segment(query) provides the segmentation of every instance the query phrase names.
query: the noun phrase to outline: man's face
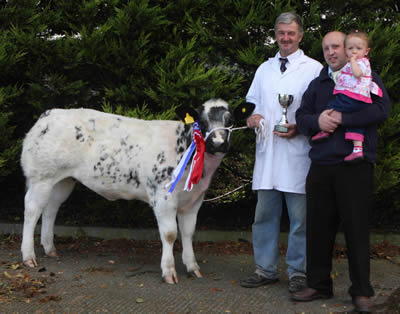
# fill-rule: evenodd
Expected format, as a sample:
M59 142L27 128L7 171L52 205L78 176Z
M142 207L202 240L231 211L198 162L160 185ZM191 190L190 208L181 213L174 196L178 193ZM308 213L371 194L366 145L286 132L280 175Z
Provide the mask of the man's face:
M303 36L299 32L299 28L296 22L293 22L289 24L278 24L277 29L275 34L278 45L280 50L280 54L282 57L286 57L291 54L295 52L299 48L299 44L301 41Z
M333 71L339 70L345 65L347 60L344 47L344 43L345 35L340 32L331 32L326 35L323 39L322 44L323 52L325 60Z

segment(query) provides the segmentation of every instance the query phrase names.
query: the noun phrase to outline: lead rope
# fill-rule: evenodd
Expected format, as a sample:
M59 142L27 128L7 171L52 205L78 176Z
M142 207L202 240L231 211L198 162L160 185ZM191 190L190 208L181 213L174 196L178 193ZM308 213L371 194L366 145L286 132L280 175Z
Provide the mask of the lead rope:
M265 124L265 120L263 118L259 123L259 127L255 128L256 138L256 143L260 145L261 145L260 151L262 152L265 151L267 139L268 139L267 129ZM209 135L213 132L217 130L227 130L229 133L228 137L228 141L229 141L232 131L240 130L249 128L246 126L233 128L232 126L228 127L221 127L212 129L211 131L206 133L205 141ZM224 194L210 199L204 200L204 202L208 202L216 200L227 196L243 188L252 182L253 181L250 181L236 188L235 189Z
M256 138L256 142L259 146L259 150L260 152L264 152L266 148L268 139L268 136L266 123L264 119L261 119L259 122L259 127L257 128L255 128Z
M236 188L235 189L224 194L210 199L204 200L204 202L207 202L216 200L220 198L222 198L231 194L241 189L251 183L251 182L252 181L248 182Z

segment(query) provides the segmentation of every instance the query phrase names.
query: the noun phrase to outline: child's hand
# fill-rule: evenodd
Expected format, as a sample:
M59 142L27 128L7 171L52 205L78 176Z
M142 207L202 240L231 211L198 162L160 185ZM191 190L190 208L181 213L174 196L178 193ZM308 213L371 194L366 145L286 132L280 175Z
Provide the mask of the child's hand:
M352 62L354 61L354 63L357 59L357 57L354 53L350 58L349 61Z

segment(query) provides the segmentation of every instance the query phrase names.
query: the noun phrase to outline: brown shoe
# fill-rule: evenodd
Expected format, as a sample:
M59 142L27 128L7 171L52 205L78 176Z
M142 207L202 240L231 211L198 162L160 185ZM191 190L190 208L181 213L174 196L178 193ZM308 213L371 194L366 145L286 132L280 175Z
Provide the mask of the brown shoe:
M292 294L291 297L292 300L304 302L312 301L318 299L328 299L332 297L334 295L330 294L327 294L321 293L317 290L312 288L307 287L299 291Z
M372 303L370 297L362 296L353 296L352 298L352 302L355 307L355 310L356 312L369 313L372 311Z

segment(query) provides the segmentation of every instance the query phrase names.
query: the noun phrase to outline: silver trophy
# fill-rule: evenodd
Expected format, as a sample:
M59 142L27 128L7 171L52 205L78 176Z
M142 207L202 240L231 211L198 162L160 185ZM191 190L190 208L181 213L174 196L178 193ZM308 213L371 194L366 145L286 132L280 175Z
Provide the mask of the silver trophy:
M279 102L283 109L282 110L282 115L281 119L278 124L274 126L274 131L283 133L287 133L289 129L288 128L284 126L284 124L288 124L287 115L287 109L293 101L293 95L283 94L279 94L278 97Z

